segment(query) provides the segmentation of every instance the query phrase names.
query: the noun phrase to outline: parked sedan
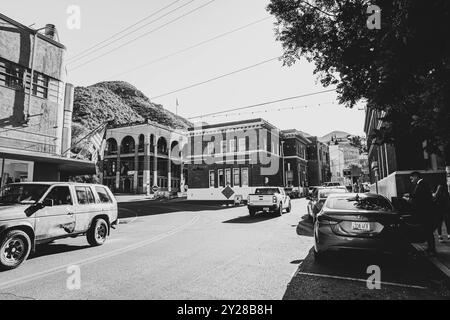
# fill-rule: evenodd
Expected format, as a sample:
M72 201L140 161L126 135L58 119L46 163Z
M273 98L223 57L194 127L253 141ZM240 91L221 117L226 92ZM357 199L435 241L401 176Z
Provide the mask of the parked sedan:
M314 252L316 259L320 259L324 253L330 250L349 249L372 250L384 252L388 251L392 252L400 248L403 242L400 231L401 215L395 211L391 202L383 196L374 194L349 194L333 194L329 196L320 212L317 216L314 227Z
M321 210L323 205L330 194L343 193L348 193L348 190L344 187L320 187L315 189L311 197L309 197L309 202L307 206L308 215L315 221L316 215Z

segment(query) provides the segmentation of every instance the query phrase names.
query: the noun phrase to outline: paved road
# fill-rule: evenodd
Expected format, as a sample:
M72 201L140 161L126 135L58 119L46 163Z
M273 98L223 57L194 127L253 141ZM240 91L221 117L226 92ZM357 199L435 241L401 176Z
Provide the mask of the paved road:
M442 278L421 260L407 261L393 261L389 258L372 256L366 257L347 255L332 257L326 263L319 265L315 263L310 252L313 242L310 223L302 218L305 214L306 200L294 200L292 212L281 217L261 214L254 218L249 218L245 207L225 207L204 203L194 203L186 201L161 202L157 201L134 201L120 204L120 214L125 220L102 247L90 248L84 238L61 240L43 248L18 269L0 273L0 299L321 299L364 298L402 299L415 298L445 298L450 296L442 282ZM374 291L368 290L365 283L367 266L374 263L381 265L382 273L382 289ZM79 267L81 274L81 289L69 290L67 286L68 279L72 279L73 266Z

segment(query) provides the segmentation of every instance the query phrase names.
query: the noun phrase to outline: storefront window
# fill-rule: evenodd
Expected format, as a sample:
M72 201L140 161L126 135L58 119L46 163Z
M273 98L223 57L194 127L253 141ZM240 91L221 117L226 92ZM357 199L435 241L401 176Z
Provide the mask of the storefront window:
M241 175L242 185L243 187L247 187L249 185L248 168L242 168L241 171Z
M10 183L23 182L31 182L33 179L33 175L34 163L32 162L23 161L10 159L0 159L0 187Z

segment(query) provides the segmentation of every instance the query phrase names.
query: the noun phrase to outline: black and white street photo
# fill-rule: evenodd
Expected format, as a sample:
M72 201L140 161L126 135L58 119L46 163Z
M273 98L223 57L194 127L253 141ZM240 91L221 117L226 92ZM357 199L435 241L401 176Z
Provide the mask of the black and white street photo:
M168 318L187 319L275 316L291 300L450 300L450 2L446 0L79 0L3 0L0 9L0 305L7 300L116 300L175 301L171 308L164 311Z

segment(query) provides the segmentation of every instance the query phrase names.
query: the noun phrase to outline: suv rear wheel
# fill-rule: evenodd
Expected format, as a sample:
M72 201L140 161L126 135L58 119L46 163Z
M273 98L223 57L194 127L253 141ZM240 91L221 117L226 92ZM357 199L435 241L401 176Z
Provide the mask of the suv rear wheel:
M88 243L92 246L98 246L103 245L106 240L106 239L108 232L108 225L104 219L100 218L99 218L95 220L94 220L90 228L87 233L87 239Z
M13 230L6 233L4 237L2 237L0 247L0 269L4 270L8 270L16 268L26 260L31 250L31 242L30 238L26 232L19 230Z

